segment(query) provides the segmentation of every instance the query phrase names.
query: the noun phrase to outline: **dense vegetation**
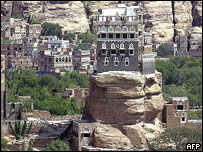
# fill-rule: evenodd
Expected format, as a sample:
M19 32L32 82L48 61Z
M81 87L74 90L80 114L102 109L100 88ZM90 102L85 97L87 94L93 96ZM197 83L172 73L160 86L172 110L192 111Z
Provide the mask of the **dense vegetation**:
M185 151L186 149L186 144L189 143L200 143L202 146L202 132L193 130L192 129L182 128L176 128L170 129L166 129L160 136L149 143L148 146L150 151ZM202 147L198 149L198 151L202 151Z
M41 22L36 20L31 20L30 24L41 24Z
M158 56L161 57L170 57L172 54L170 50L167 46L163 45L161 45L157 48L159 49L154 50L156 51Z
M19 96L31 96L32 99L26 102L33 102L34 104L34 108L38 110L46 110L55 115L62 115L78 113L82 113L84 107L84 103L80 106L78 105L76 97L69 100L66 100L61 97L64 92L65 87L66 88L75 88L79 86L82 88L88 88L89 86L88 76L84 74L82 74L75 72L70 73L68 72L63 76L56 77L51 75L40 75L39 77L34 69L19 69L16 71L6 71L6 85L8 88L8 101L11 102L18 102L20 101L18 97ZM24 107L20 108L23 109Z
M7 151L8 149L7 150L8 146L7 143L9 142L4 138L1 136L1 151Z
M63 37L62 36L62 28L57 22L57 24L45 22L45 23L42 24L42 30L41 35L44 36L51 36L55 35L59 38Z
M52 141L50 145L47 147L47 151L70 151L69 144L68 146L67 142L57 139L53 141Z
M81 44L77 45L79 46L74 47L74 49L72 50L77 51L81 49L82 50L89 50L89 48L88 47Z
M186 57L172 57L169 61L157 60L156 61L156 69L162 73L163 87L163 92L164 98L167 102L168 101L170 97L185 96L189 97L189 102L191 106L198 106L202 105L202 58Z
M90 35L87 31L86 33L83 33L79 35L79 39L82 39L82 43L89 43L96 42L97 38L95 34L91 33Z
M202 110L196 110L198 111L189 112L188 115L188 119L191 120L202 120Z
M75 34L73 33L68 33L63 36L64 40L69 40L70 43L73 43L73 41L75 38Z

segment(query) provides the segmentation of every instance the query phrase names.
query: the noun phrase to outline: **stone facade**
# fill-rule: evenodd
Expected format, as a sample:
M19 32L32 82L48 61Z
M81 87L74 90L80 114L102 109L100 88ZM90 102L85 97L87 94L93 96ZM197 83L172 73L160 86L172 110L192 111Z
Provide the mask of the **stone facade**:
M125 4L118 4L118 8L111 8L99 10L97 14L97 73L112 71L138 71L138 63L141 63L142 58L142 54L146 53L150 53L152 50L152 36L151 32L144 32L143 15L142 11L143 7L141 3L137 6L126 7Z
M188 120L188 118L187 116L189 111L189 107L188 98L186 97L172 97L169 103L165 104L162 113L162 122L165 124L166 128L176 128L181 127L194 129L199 130L202 128L202 122L200 121L194 121Z

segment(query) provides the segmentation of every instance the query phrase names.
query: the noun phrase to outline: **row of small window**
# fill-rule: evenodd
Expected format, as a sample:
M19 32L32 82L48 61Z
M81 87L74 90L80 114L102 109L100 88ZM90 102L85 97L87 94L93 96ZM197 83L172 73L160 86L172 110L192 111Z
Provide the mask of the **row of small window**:
M36 33L41 33L41 31L40 30L36 30ZM29 33L33 33L33 31L31 30L29 30Z
M114 64L114 66L118 66L121 64L119 63L123 63L119 61L118 58L119 57L115 57L113 62ZM128 57L126 57L124 61L124 65L126 66L130 66L129 65L130 62ZM109 61L107 57L106 56L104 60L103 63L104 61L104 66L109 66Z
M131 39L138 38L138 36L142 36L142 32L140 31L139 30L138 34L133 34L135 33L129 34L125 33L121 34L119 33L115 34L111 33L105 34L107 33L102 33L97 35L98 38L105 38L114 39L114 38L118 39L122 38L123 39L129 39L130 38Z
M99 18L98 16L98 21L137 21L137 17L136 16L132 17L122 16L114 16L110 17L104 16L105 17L100 16ZM140 21L142 20L142 15L138 15L139 22Z
M122 42L119 46L119 44L115 45L113 42L111 45L111 49L120 48L121 49L125 49L125 46ZM134 47L135 46L131 43L130 45L129 43L129 49L133 49ZM106 49L106 43L103 43L102 45L102 49Z
M61 58L57 58L54 60L58 63L59 62L72 62L71 57L68 58L68 57L63 58L65 57ZM49 58L49 62L52 62L52 58Z
M12 66L16 64L16 60L12 60L11 64L12 62ZM26 64L30 64L30 60L26 60L25 63ZM20 59L19 64L23 64L23 60L21 60Z
M121 31L121 27L119 26L118 25L115 29L113 28L115 27L111 26L109 27L108 28L108 32L115 32L113 31L118 32L129 32L127 31L132 32L136 32L135 26L134 28L133 26L129 28L126 26L123 27ZM98 32L107 32L107 27L105 26L100 27L102 28L99 27L97 28ZM142 28L141 24L138 24L138 31L141 31L142 29Z
M110 54L114 56L119 53L119 55L124 55L122 56L126 55L126 53L127 51L130 56L134 55L134 50L127 50L129 51L123 50L110 50ZM101 51L101 55L107 55L107 50L106 49L102 49Z

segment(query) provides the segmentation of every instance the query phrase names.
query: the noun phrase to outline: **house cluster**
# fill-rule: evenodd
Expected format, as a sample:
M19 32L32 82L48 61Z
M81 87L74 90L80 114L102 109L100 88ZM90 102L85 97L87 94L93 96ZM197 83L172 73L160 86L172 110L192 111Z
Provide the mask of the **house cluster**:
M93 71L93 67L95 67L96 61L96 44L84 44L88 46L87 50L79 50L74 52L73 48L78 45L73 40L73 44L70 44L68 40L59 39L57 36L42 36L41 34L42 28L41 24L31 24L27 23L22 19L15 19L8 16L1 16L1 54L5 55L6 69L16 69L20 67L25 68L32 68L36 69L40 73L58 73L62 70L66 70L71 72L75 70L84 72L89 73ZM79 33L75 33L77 39Z
M159 47L160 45L164 45L168 47L170 49L172 56L189 56L198 57L202 57L202 40L201 36L198 40L188 39L188 35L183 35L180 33L178 33L176 37L175 35L175 39L174 42L158 43L153 43L153 51Z

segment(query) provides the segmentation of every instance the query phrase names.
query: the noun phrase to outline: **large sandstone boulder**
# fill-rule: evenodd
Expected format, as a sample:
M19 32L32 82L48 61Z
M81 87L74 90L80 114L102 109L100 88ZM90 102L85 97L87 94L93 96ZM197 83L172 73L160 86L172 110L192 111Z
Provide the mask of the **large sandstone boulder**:
M137 74L130 72L108 72L90 76L90 92L88 97L86 98L84 114L83 115L83 119L88 119L99 124L95 132L95 144L94 146L103 148L120 149L138 149L147 150L147 140L155 138L151 132L153 131L145 126L152 126L154 132L160 133L162 131L161 127L160 122L157 118L159 113L163 110L164 102L163 97L161 91L161 73L157 72L153 74L147 75L143 75Z

